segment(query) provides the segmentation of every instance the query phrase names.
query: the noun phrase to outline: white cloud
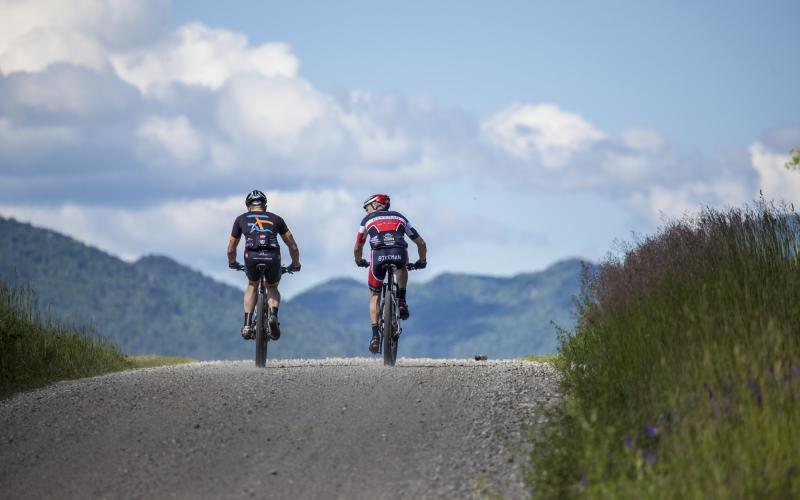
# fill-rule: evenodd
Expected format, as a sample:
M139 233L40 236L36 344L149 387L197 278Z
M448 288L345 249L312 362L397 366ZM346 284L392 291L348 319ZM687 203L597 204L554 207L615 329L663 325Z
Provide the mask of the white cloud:
M222 29L211 29L199 23L190 23L179 28L170 37L158 44L116 55L112 59L113 65L120 77L134 85L144 93L161 90L163 86L174 83L180 83L218 89L236 74L252 72L267 77L279 76L290 77L296 76L299 63L287 44L279 43L264 44L250 49L245 37L241 34Z
M165 254L189 266L233 283L241 284L240 276L227 272L225 251L233 220L245 211L243 195L207 199L173 200L138 208L109 206L85 206L69 203L56 207L45 207L38 205L0 205L0 214L64 233L101 249L129 260L151 253ZM318 190L268 191L268 208L284 218L298 243L305 272L292 280L294 289L309 285L325 277L343 274L342 263L352 262L352 247L361 213L360 203L346 190ZM239 244L239 260L244 247Z
M1 0L0 8L0 72L5 75L20 71L40 71L52 63L63 62L100 69L108 63L109 49L123 49L151 39L156 36L167 22L168 0L76 0L72 1L54 0Z
M204 150L203 143L199 134L193 127L186 116L181 115L174 117L149 117L138 129L138 134L144 138L157 143L168 153L170 159L182 165L189 164L196 161L202 157ZM169 164L172 162L163 162Z
M76 137L75 129L65 126L52 126L20 127L13 124L7 119L0 117L0 150L21 154L35 155L42 152L44 148L69 145Z
M391 192L431 239L434 258L457 254L477 269L481 252L490 247L500 255L504 245L542 245L542 219L563 220L563 212L579 212L601 226L606 225L589 202L573 208L570 201L588 193L613 205L636 222L657 223L662 215L677 216L705 205L735 205L753 199L760 185L768 195L798 201L800 175L782 169L784 157L757 143L734 160L683 151L656 130L630 127L617 135L602 130L579 114L548 103L516 103L482 120L464 111L439 109L430 97L356 91L328 94L300 76L298 59L284 42L250 45L243 34L193 23L171 28L163 0L41 0L37 2L0 0L0 176L0 212L68 233L128 258L156 251L180 259L191 253L195 267L230 280L224 268L224 243L233 217L243 210L241 196L254 187L268 190L271 208L285 216L300 243L308 273L296 279L307 284L331 275L359 272L341 265L350 261L354 229L361 216L360 201L370 192ZM509 217L508 212L523 213L545 192L557 200L548 212L540 202L535 217ZM462 229L471 225L481 226L490 245ZM51 201L47 208L22 204L34 195ZM571 251L554 245L548 255ZM483 203L486 192L494 193L492 203ZM526 265L527 249L516 260Z
M83 33L61 28L46 27L37 27L14 40L11 49L0 54L0 68L4 74L25 71L39 71L56 62L67 62L96 69L102 69L107 60L105 49L98 41Z
M765 197L772 199L781 199L795 204L795 206L800 206L800 172L792 171L784 168L790 157L786 154L779 154L771 151L758 141L749 147L752 164L759 176L760 188Z
M635 151L656 152L665 148L668 144L668 140L662 134L657 131L652 129L636 128L629 128L622 131L620 135L620 140L623 145L628 148Z
M628 204L652 223L656 223L664 219L677 218L687 214L696 213L706 206L712 206L720 208L738 206L753 199L748 187L738 182L722 178L717 180L697 181L678 186L668 187L654 185L638 191L632 192L627 199Z
M509 154L518 158L528 160L539 160L544 167L551 168L563 167L575 153L586 149L606 137L604 133L597 129L576 113L564 111L554 104L523 104L517 103L485 119L481 126L482 133L488 141Z
M317 149L338 143L336 130L331 134L312 134L315 126L333 118L330 102L307 82L296 78L271 78L250 74L236 77L222 90L218 113L219 126L230 137L231 141L240 143L246 148L282 156L298 155L302 157Z

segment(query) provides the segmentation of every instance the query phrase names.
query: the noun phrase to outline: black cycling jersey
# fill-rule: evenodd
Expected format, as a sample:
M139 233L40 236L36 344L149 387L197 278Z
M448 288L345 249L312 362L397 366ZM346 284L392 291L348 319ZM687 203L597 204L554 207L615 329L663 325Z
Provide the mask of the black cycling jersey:
M244 259L249 281L258 281L259 273L257 269L258 264L267 264L265 277L268 284L276 284L280 281L281 275L280 269L281 263L281 258L277 235L285 235L290 232L284 220L275 213L254 211L242 214L235 219L230 238L238 242L243 234L245 238L245 244Z
M231 234L231 238L237 241L244 235L245 237L245 250L260 250L279 249L277 235L285 235L289 230L284 220L279 216L273 213L265 211L261 212L253 211L239 215L234 222Z
M401 213L394 211L373 211L365 216L362 221L357 236L357 241L363 244L369 237L369 242L372 249L398 247L406 248L407 246L404 236L408 235L413 240L420 236L409 221Z

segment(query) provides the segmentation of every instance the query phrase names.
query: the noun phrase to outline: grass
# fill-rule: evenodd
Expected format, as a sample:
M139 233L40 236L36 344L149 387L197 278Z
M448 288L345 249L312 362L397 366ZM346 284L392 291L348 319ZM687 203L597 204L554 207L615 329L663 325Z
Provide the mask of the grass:
M147 368L183 364L199 361L193 358L153 355L130 355L125 357L129 363L130 362L133 368Z
M43 386L56 381L86 377L133 368L145 368L188 363L198 361L191 358L152 355L126 356L105 340L85 332L81 332L42 314L33 291L26 287L9 287L0 281L0 399L8 397L18 392Z
M6 398L17 392L43 386L54 381L84 377L131 368L130 362L111 344L86 332L79 332L42 314L31 289L23 287L10 287L0 281L0 398Z
M561 336L559 354L553 362L560 373L566 401L552 416L553 425L536 438L528 480L535 495L547 498L800 498L800 268L796 254L800 235L800 216L792 208L761 202L749 207L719 211L707 209L696 217L669 222L659 233L628 246L619 258L609 258L593 276L587 273L577 305L575 330Z

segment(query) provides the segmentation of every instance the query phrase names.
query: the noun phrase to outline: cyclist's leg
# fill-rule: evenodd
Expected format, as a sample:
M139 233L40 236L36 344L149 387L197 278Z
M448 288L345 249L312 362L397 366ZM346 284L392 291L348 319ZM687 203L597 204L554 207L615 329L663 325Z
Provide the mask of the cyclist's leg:
M281 277L281 260L280 255L278 252L270 263L269 261L265 276L267 284L268 304L271 310L277 311L280 304L281 297L278 288Z
M409 318L409 311L406 300L406 291L408 279L408 270L404 267L408 262L408 255L407 250L403 248L404 249L398 249L400 252L402 260L402 264L398 268L395 274L398 286L397 298L398 298L400 318L404 320Z
M408 254L407 249L403 248L396 249L396 253L400 255L400 261L397 269L395 275L399 289L406 289L408 280L408 271L405 267L406 264L408 264Z
M379 334L378 330L379 320L379 299L382 285L386 272L379 264L380 260L378 256L382 254L382 250L374 250L370 252L370 262L368 283L371 294L369 308L372 335L369 346L370 352L377 353L379 349Z
M378 291L371 290L370 305L369 309L371 324L377 326L379 319L379 300L380 292Z
M387 249L379 249L370 251L370 265L369 270L368 285L371 292L370 305L370 318L373 325L378 324L378 304L379 296L386 274L386 270L382 265L386 262L382 259L387 253Z
M270 313L270 331L272 340L277 340L280 336L280 324L278 320L278 314L281 298L281 296L278 288L281 277L281 258L279 252L272 252L264 257L267 268L265 274L267 293L267 302Z
M244 306L244 314L250 314L254 309L257 293L257 289L259 277L259 272L257 268L258 262L254 259L251 258L251 252L245 252L245 264L247 277L249 282L245 291L243 307Z
M244 321L241 333L244 338L251 338L250 323L252 314L254 310L257 297L257 291L259 275L255 263L248 259L248 254L246 251L245 256L245 263L248 280L248 285L245 291L243 301Z
M244 312L247 317L253 311L255 304L257 296L257 292L258 280L254 281L249 281L248 285L245 291L243 305Z
M268 307L272 310L277 311L280 305L281 297L278 287L278 283L273 284L267 284Z

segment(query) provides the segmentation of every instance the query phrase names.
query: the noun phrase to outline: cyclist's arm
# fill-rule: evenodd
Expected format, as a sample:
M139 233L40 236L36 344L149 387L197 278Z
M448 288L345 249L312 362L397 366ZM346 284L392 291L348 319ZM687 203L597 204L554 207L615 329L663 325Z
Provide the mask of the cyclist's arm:
M292 265L297 265L300 263L299 258L299 250L294 238L291 232L287 230L285 233L281 234L281 237L286 245L289 251L292 261Z
M362 259L363 253L364 242L360 241L357 240L355 244L354 251L354 258L357 262L358 260Z
M362 224L359 228L358 232L356 236L356 240L354 248L354 258L357 263L362 259L363 255L363 248L365 244L366 240L366 231L362 220Z
M232 264L236 262L237 246L238 248L239 239L232 236L229 239L227 249L227 255L229 264Z
M427 248L426 243L417 230L413 226L410 221L406 220L405 229L405 234L416 244L420 261L426 262Z
M421 236L417 235L417 237L410 240L415 243L417 247L419 258L419 260L424 262L426 261L427 249L426 243Z

